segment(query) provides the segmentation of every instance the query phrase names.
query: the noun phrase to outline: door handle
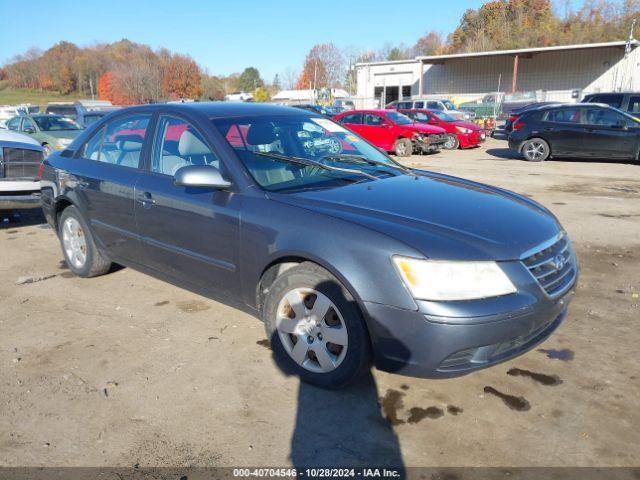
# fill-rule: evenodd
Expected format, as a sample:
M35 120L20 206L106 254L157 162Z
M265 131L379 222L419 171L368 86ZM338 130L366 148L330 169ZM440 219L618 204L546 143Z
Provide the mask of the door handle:
M149 192L142 192L142 193L138 195L137 199L143 206L147 208L156 203L156 202L151 193Z

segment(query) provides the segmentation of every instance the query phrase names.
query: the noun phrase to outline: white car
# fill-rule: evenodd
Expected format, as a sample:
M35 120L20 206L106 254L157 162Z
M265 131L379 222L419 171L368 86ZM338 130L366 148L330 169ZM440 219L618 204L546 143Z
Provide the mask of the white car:
M242 102L253 101L253 95L249 93L245 92L234 92L234 93L226 95L225 97L225 101L231 101Z
M40 182L38 172L44 158L44 149L37 141L26 135L6 130L0 130L0 210L5 210L36 208L40 206Z

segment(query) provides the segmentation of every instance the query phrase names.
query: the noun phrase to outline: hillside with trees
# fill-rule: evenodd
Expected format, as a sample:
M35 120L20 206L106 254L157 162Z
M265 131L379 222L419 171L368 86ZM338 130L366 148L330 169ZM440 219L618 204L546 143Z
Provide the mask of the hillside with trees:
M228 93L239 90L253 92L256 101L264 101L281 88L325 88L342 86L352 90L355 84L350 66L358 62L381 60L398 60L423 55L508 49L621 40L628 38L633 18L640 19L640 0L586 0L578 10L572 10L572 0L492 0L475 9L469 9L462 16L456 29L445 37L441 32L428 31L411 46L386 43L376 50L352 47L341 49L331 43L320 43L310 48L299 73L290 68L275 76L272 85L267 85L256 68L248 66L243 72L222 76L210 75L189 56L162 49L157 50L125 39L114 43L80 47L64 40L43 52L35 48L10 60L0 71L0 80L4 86L42 92L52 92L56 95L88 97L93 94L121 105L155 102L181 98L220 100Z

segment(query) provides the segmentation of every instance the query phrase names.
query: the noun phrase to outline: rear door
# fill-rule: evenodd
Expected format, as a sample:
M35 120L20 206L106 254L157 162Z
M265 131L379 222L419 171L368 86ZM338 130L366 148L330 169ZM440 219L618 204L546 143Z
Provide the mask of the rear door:
M589 153L584 147L583 142L585 131L585 126L580 123L582 111L579 107L567 107L550 110L542 115L541 128L540 136L549 142L552 154L569 156L574 155L582 155ZM526 113L522 119L526 124ZM534 112L529 115L536 115Z
M627 129L632 127L630 119L612 109L594 106L594 107L585 108L582 120L586 131L583 142L584 146L590 152L591 156L598 157L602 157L627 158L635 156L636 138L635 134Z
M190 188L174 185L174 175L180 168L190 165L209 165L220 169L224 174L224 167L201 131L195 127L194 123L172 113L159 116L149 164L136 185L135 200L135 211L140 239L146 253L147 265L160 272L182 282L226 298L239 292L239 281L237 272L241 197L231 191L208 188Z
M73 173L66 181L70 186L74 186L74 191L96 237L114 259L138 259L140 251L137 237L134 210L134 189L140 173L139 166L148 147L149 139L147 133L152 115L136 113L117 117L96 132L78 151L76 155L81 161L74 164ZM131 129L134 125L136 133L132 134Z

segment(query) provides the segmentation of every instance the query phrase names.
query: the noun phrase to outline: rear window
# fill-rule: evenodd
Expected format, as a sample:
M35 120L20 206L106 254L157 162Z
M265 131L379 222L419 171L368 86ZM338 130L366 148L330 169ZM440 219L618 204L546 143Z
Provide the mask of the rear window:
M580 114L581 110L578 108L563 108L561 109L556 109L548 111L545 116L544 120L549 122L564 123L580 123Z
M77 116L77 112L75 106L57 106L48 106L46 109L46 113L48 113L68 116L75 119Z
M621 108L623 99L623 95L611 94L605 95L596 95L592 97L587 101L590 103L599 103L606 104L615 108Z

